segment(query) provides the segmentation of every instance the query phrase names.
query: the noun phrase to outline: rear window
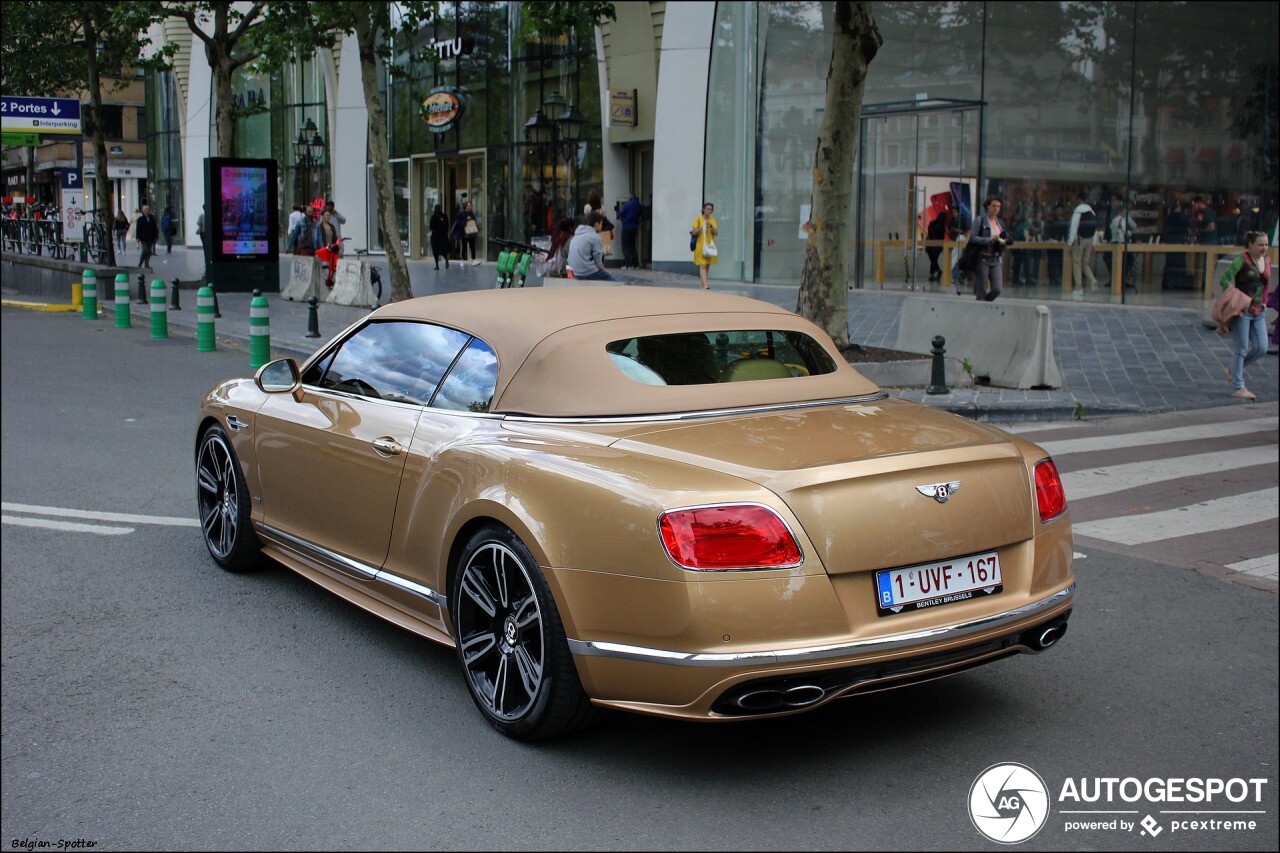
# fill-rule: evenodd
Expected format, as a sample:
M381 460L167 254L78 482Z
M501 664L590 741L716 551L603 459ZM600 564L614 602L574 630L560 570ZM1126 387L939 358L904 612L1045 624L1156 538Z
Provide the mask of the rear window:
M794 378L835 372L836 365L826 350L813 339L801 332L773 330L737 330L653 335L613 341L606 348L613 362L623 374L633 381L654 385L697 385L728 382Z

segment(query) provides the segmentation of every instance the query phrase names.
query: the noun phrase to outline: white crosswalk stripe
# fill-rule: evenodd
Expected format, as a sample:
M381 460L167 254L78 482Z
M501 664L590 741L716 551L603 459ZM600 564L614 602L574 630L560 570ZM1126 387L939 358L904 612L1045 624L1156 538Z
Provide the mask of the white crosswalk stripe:
M1085 499L1128 489L1150 486L1173 479L1217 473L1257 465L1280 464L1280 448L1249 448L1205 453L1160 460L1129 463L1063 474L1064 488L1069 501Z
M1132 515L1076 524L1072 528L1076 535L1102 539L1126 545L1138 545L1171 538L1221 531L1269 520L1274 522L1277 518L1277 502L1280 498L1280 489L1272 488L1203 502L1164 511Z
M1280 450L1275 443L1280 417L1247 417L1243 411L1226 408L1218 411L1124 419L1113 423L1062 424L1018 430L1021 436L1037 443L1052 455L1061 474L1072 517L1076 546L1137 556L1275 590L1280 579L1280 487Z

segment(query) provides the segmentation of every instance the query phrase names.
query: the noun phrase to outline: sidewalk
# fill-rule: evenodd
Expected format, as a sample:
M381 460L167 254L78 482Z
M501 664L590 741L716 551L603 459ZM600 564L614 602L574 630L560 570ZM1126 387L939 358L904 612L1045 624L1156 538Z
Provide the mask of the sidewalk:
M923 388L886 389L892 394L977 419L997 421L1061 420L1102 415L1174 411L1232 405L1250 405L1230 397L1230 384L1222 377L1231 355L1229 343L1202 325L1199 310L1039 301L1050 306L1053 323L1054 349L1066 386L1055 390L1016 390L988 387L955 388L948 394L928 395ZM317 311L320 338L307 338L308 306L269 294L272 353L302 359L347 326L368 314L368 309L321 304ZM893 291L855 290L849 293L850 338L866 346L894 347L902 300L916 294ZM496 274L492 261L478 266L453 265L437 272L431 260L408 261L414 296L493 288ZM218 347L235 346L246 351L245 376L250 373L247 361L250 293L219 293ZM195 280L204 273L200 251L175 247L172 255L157 255L148 278ZM798 287L713 281L713 290L750 296L794 311ZM1280 376L1277 357L1267 354L1246 369L1248 384L1260 403L1277 401ZM643 270L610 270L618 279L638 286L696 288L699 280L691 267L689 276ZM195 290L180 290L181 311L169 311L170 334L194 336L196 317ZM385 257L375 255L371 262L382 270L384 299L390 299L390 284ZM149 306L132 304L133 323L149 324ZM280 262L283 276L292 257L285 254ZM1000 301L1037 303L1003 295ZM528 286L540 286L541 281L531 276ZM136 255L125 254L123 262L136 261ZM136 299L136 281L130 289Z

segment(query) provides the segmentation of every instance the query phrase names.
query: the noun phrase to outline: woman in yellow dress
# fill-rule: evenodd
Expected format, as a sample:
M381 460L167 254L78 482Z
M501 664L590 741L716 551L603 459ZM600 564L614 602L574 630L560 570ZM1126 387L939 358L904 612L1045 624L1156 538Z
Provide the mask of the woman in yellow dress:
M701 215L694 220L690 233L691 237L697 238L694 250L694 262L698 265L700 278L700 286L704 289L709 288L708 274L710 265L718 262L718 251L715 238L718 234L718 227L713 215L714 205L710 203L704 203ZM706 253L706 248L709 244L712 248L710 257Z

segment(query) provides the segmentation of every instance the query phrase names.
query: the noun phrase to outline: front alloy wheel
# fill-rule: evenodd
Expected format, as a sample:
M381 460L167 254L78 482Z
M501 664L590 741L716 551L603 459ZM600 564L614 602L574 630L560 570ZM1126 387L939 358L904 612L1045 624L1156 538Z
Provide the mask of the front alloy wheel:
M251 529L249 493L237 459L226 434L220 426L214 425L207 431L201 441L197 456L197 493L199 516L203 537L210 553L220 566L230 571L242 571L256 567L260 548L256 535Z
M548 737L583 727L594 720L596 711L582 691L555 604L545 581L526 547L508 529L487 528L472 538L464 552L454 584L453 612L458 652L473 700L495 728L513 738L530 739Z

